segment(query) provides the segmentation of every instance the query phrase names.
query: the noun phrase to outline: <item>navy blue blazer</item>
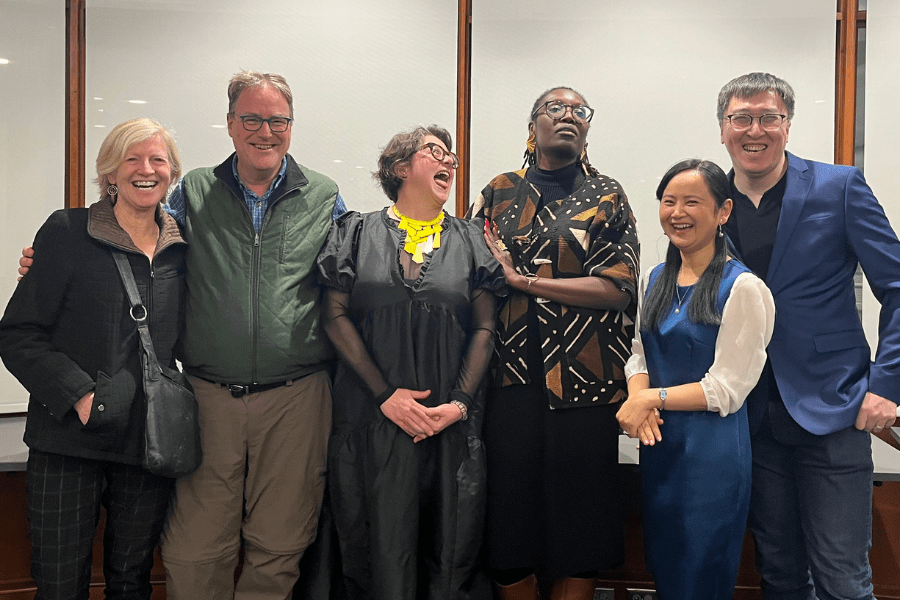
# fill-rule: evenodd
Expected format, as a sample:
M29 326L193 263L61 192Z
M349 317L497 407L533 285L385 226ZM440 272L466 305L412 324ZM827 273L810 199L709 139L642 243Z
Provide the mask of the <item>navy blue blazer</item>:
M802 428L821 436L853 425L867 390L896 402L900 399L900 241L858 168L807 161L788 153L787 184L766 282L773 295L777 309L773 336L767 349L777 384L787 410ZM857 312L853 281L857 261L862 266L871 289L881 304L878 347L874 363ZM758 405L747 407L752 413L766 408Z

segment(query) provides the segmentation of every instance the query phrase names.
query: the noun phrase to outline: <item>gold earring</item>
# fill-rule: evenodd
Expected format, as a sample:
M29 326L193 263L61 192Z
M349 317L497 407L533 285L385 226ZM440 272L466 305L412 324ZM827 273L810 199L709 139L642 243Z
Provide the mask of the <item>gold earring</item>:
M531 132L526 142L526 150L523 156L524 159L523 166L529 165L533 166L536 162L536 145L535 136L533 132Z

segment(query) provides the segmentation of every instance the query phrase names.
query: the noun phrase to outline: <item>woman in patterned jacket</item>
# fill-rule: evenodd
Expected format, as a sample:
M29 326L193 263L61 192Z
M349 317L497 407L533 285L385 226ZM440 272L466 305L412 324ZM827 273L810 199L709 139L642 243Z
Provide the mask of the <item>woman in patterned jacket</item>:
M487 403L484 430L488 469L487 543L489 568L503 599L537 598L538 578L552 584L552 599L591 599L597 574L624 561L624 531L617 494L618 428L615 416L618 403L626 397L624 370L633 333L639 251L634 218L624 192L616 181L597 172L588 162L585 142L593 112L581 94L569 88L558 87L541 94L531 112L525 169L500 175L487 185L469 213L485 222L485 241L504 268L511 295L499 309L497 361Z

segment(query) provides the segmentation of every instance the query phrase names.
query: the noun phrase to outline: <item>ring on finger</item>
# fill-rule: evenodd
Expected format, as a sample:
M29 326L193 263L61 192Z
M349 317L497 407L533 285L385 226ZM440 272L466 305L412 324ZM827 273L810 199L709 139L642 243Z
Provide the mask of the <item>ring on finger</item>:
M499 251L506 251L507 247L503 241L498 239L494 243L496 247Z

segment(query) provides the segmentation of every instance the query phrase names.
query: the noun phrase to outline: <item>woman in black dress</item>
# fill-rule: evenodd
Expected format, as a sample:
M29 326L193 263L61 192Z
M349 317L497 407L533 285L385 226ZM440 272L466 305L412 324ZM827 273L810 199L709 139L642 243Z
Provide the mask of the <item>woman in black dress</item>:
M329 451L329 491L339 543L344 587L350 598L405 600L483 598L487 582L479 580L476 563L483 532L485 470L480 428L483 416L482 382L493 350L494 293L506 289L502 268L484 245L481 224L450 217L441 209L448 198L458 162L445 129L431 126L395 135L381 155L376 176L393 205L371 214L347 213L336 222L318 259L320 283L325 287L325 327L341 358L333 389L333 428Z
M623 370L633 333L638 249L635 224L625 193L616 181L600 174L588 163L585 141L594 112L580 94L567 87L548 90L535 102L528 127L527 168L498 176L487 185L469 213L485 222L485 241L504 269L511 294L498 313L499 360L488 396L484 432L488 466L487 541L491 573L503 598L537 598L537 577L552 582L552 598L592 599L596 574L624 560L624 531L617 493L618 427L615 416L617 403L627 396Z

